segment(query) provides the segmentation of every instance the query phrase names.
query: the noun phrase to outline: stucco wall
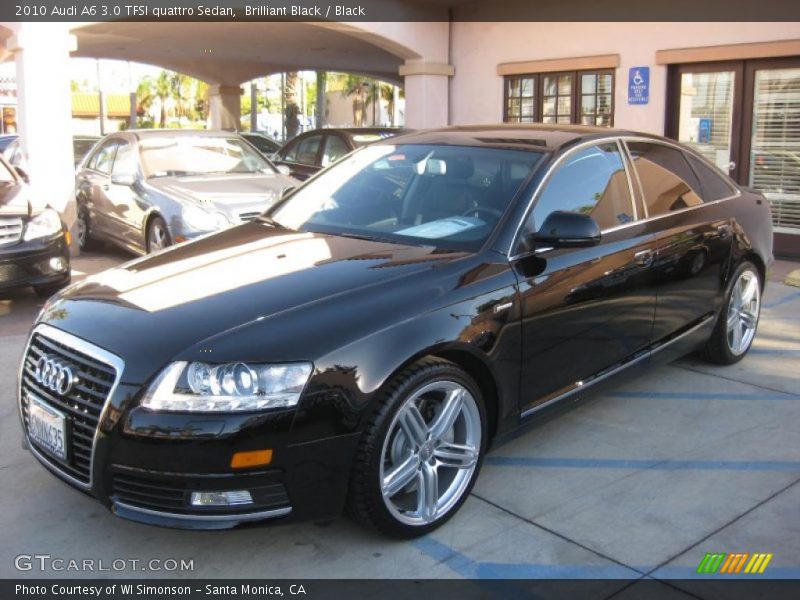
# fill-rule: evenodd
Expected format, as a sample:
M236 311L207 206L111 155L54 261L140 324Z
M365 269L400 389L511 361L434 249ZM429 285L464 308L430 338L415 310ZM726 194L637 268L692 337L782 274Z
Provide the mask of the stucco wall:
M614 54L620 54L620 65L615 74L615 126L663 134L666 103L666 67L654 64L656 50L796 39L800 39L800 23L501 23L455 22L451 25L451 63L456 67L450 90L451 124L466 124L500 122L503 114L503 78L497 74L498 63ZM627 80L629 67L647 65L651 68L650 101L647 105L629 106L627 102Z

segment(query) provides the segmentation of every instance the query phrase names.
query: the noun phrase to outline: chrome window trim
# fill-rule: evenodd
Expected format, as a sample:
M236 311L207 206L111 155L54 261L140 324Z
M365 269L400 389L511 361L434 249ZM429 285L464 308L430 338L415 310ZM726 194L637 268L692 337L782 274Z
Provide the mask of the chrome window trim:
M625 224L602 230L601 235L660 219L695 210L708 206L724 202L740 197L743 193L737 184L733 184L734 194L717 200L707 202L658 215L650 216L647 207L638 174L626 143L628 141L633 141L658 144L671 147L684 153L688 150L677 144L669 141L641 136L622 135L611 138L604 138L584 142L572 148L553 163L536 188L521 220L517 227L510 247L508 250L509 262L534 254L553 249L549 248L538 249L531 252L512 254L518 242L522 228L526 222L533 207L543 187L547 183L563 160L574 152L590 145L605 143L615 140L622 143L627 156L631 158L630 164L637 181L642 198L645 217Z
M219 514L211 515L175 513L160 511L138 507L123 502L115 501L113 507L119 507L126 510L147 515L178 520L194 521L235 522L241 522L259 520L278 517L288 515L292 510L292 506L263 511L237 514Z
M632 208L634 222L638 220L638 209L634 192L630 170L633 165L629 163L627 150L621 140L622 139L617 139L617 145L626 175L628 186L630 201Z
M44 323L40 323L32 331L27 341L18 373L18 395L17 402L23 434L30 450L45 467L77 487L87 490L91 490L94 480L94 463L96 448L100 430L107 413L110 401L118 386L124 369L124 360L118 356L90 343L83 339ZM59 468L38 451L34 444L30 441L25 424L22 406L22 387L24 367L33 337L37 333L42 336L75 349L88 356L113 368L116 372L116 376L103 403L98 419L98 424L93 436L89 472L89 482L85 483Z

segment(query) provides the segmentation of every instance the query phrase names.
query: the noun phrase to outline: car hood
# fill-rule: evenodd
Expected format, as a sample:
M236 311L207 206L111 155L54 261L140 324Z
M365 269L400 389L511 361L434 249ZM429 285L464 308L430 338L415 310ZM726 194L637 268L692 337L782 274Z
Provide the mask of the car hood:
M181 201L200 205L223 213L237 221L240 214L251 212L263 212L278 200L281 192L284 188L297 186L298 182L294 179L278 173L234 174L189 177L161 177L151 178L146 181L147 185L164 194Z
M18 184L0 185L0 216L30 216L32 209L28 191L26 187Z
M307 310L319 310L324 303L346 301L351 294L375 294L389 284L464 256L463 254L438 253L432 248L311 233L289 232L255 221L105 271L69 288L43 311L42 320L86 339L126 359L135 356L136 360L126 366L125 381L139 384L182 351L238 327ZM274 336L264 346L281 343ZM207 349L213 361L213 344Z

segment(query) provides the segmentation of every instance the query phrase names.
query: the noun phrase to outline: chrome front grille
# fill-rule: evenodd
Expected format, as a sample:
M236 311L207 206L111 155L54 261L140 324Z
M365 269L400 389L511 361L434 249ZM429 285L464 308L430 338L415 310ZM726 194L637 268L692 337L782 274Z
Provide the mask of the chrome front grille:
M41 459L84 486L91 486L92 461L94 449L94 439L106 402L112 393L121 373L123 363L118 358L78 338L49 326L40 326L33 333L21 367L20 382L20 405L23 422L27 433L29 396L33 395L66 416L68 433L68 462L63 462L51 457L31 444ZM36 381L35 375L37 363L44 356L61 364L68 365L75 375L75 382L71 390L63 395Z
M23 228L23 220L19 217L0 217L0 245L15 243L21 240Z

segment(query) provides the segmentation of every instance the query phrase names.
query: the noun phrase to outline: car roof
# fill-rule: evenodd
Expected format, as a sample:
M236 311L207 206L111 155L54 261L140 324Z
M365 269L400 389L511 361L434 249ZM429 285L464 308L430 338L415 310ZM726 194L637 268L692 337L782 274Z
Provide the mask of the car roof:
M240 135L236 132L232 132L216 130L192 129L133 129L129 130L117 132L121 134L125 133L133 135L138 139L142 139L150 137L195 137L199 136L206 137L234 137Z
M663 139L656 136L626 130L595 126L553 124L494 124L490 125L458 126L405 133L389 140L384 140L375 144L394 144L399 143L457 145L519 149L521 150L554 152L579 142L618 136L631 136Z

